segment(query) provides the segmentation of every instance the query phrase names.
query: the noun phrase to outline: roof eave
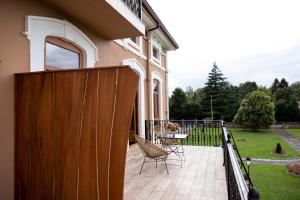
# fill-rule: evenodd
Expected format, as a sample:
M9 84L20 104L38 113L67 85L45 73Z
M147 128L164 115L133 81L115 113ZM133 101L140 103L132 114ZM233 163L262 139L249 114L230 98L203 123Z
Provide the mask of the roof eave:
M154 11L150 5L146 0L142 0L142 3L144 8L151 16L156 22L159 26L159 27L162 31L163 33L168 39L172 44L176 50L177 48L178 50L179 46L178 44L175 40L171 35L160 19Z

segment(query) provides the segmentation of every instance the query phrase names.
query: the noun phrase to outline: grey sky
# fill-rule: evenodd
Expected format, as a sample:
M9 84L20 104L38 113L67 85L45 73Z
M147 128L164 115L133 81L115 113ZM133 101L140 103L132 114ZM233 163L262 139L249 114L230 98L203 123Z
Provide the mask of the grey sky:
M286 78L289 83L300 81L300 2L289 0L225 0L148 0L151 5L175 39L179 43L180 49L174 52L169 53L170 81L170 91L179 86L185 89L188 85L195 88L202 87L205 83L213 62L216 61L220 68L231 83L235 85L245 81L255 81L260 85L270 86L274 78Z

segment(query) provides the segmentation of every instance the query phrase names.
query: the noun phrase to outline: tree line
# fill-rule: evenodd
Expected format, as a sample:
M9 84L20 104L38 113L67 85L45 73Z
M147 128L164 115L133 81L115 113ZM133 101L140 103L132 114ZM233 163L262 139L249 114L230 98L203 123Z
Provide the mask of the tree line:
M258 86L256 82L248 81L235 86L228 82L226 78L216 63L213 63L212 69L208 75L208 79L204 87L196 89L189 87L184 90L179 87L175 88L169 100L170 110L170 119L177 120L184 119L188 120L197 119L212 119L217 120L222 119L227 122L231 122L237 114L243 99L253 92L258 91L269 97L274 104L275 118L276 122L291 122L300 121L300 111L298 107L298 103L300 100L300 81L294 83L290 85L284 77L279 81L276 77L270 88L263 86Z

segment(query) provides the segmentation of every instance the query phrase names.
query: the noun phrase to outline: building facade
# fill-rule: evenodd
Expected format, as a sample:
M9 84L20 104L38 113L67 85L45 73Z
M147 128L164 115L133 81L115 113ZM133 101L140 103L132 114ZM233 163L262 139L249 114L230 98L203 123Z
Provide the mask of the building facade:
M139 75L139 87L132 116L131 135L137 134L144 137L145 119L168 119L168 77L167 52L178 49L178 45L150 6L147 1L129 0L79 0L75 2L71 0L44 0L40 1L34 0L22 1L14 0L12 1L2 1L0 8L1 41L0 54L0 95L1 99L0 110L0 128L1 132L0 153L1 168L0 173L0 199L13 199L14 175L14 73L62 69L118 66L117 65L129 66Z

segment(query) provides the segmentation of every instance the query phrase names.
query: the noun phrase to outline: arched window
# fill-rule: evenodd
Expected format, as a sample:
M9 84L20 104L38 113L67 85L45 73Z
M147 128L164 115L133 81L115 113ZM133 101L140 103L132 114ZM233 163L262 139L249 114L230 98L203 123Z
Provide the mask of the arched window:
M158 80L154 79L153 82L153 105L154 119L159 119L160 117L160 105L159 101L160 97L159 90L160 92L160 82Z
M45 68L46 70L67 69L75 69L82 68L83 66L83 54L82 50L78 48L78 47L71 43L56 37L48 36L47 38L46 36L45 47Z
M26 16L25 32L24 33L30 41L30 72L39 71L43 71L47 65L50 66L61 69L77 68L82 66L87 68L94 67L98 60L98 48L82 31L66 20L37 16ZM47 41L48 36L50 39L50 37L58 39L60 41ZM61 55L66 56L61 60ZM56 55L59 55L60 60ZM46 59L48 55L48 59Z

